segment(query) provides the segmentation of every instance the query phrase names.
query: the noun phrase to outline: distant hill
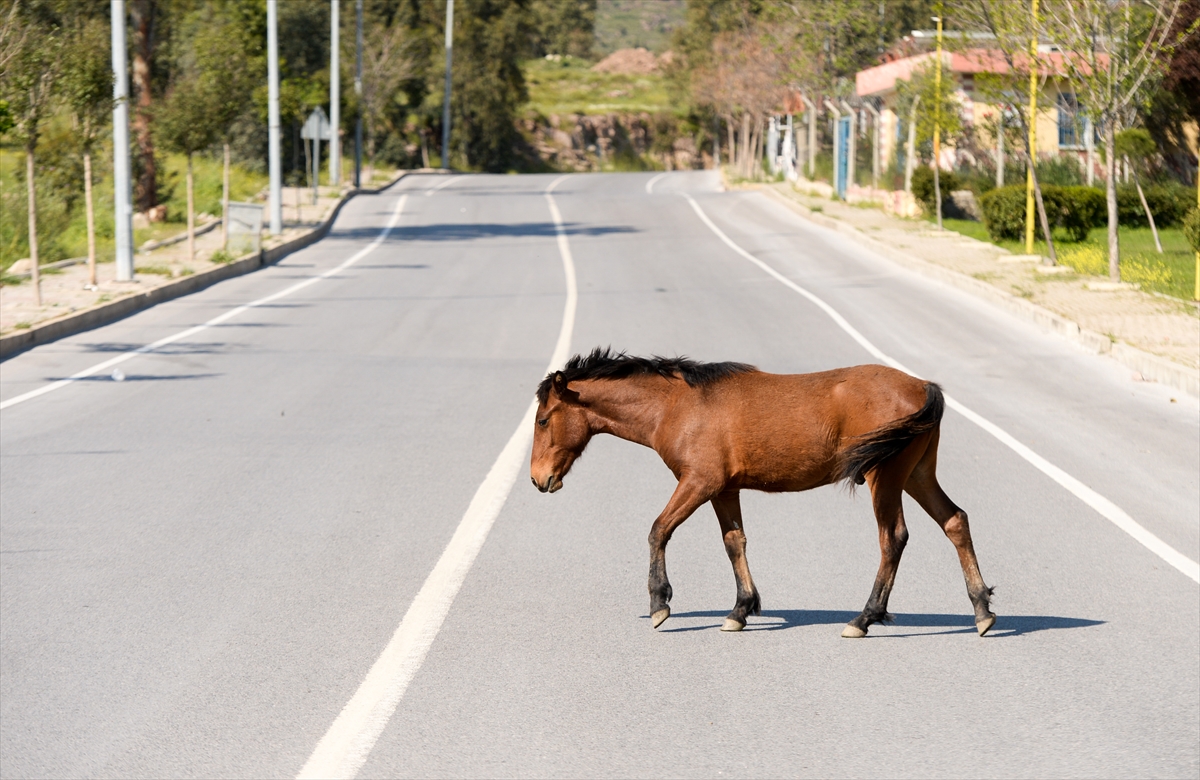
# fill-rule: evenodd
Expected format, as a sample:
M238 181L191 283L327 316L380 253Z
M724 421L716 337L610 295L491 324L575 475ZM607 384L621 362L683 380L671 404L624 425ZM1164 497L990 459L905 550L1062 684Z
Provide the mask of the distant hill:
M686 13L686 0L598 0L595 19L594 57L602 58L617 50L641 47L660 55L669 48L672 32L684 24Z

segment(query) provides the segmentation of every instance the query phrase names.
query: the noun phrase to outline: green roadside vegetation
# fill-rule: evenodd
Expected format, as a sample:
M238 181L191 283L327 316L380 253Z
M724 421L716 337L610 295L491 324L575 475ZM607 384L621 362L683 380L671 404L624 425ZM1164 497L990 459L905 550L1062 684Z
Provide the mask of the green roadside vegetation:
M41 264L87 255L86 213L83 200L82 165L65 155L38 157L37 193L39 252ZM24 151L14 145L0 146L0 271L5 271L17 260L28 256L28 220ZM159 153L160 202L167 206L167 221L134 229L134 246L179 234L186 226L186 190L184 179L186 161L183 155ZM114 256L113 184L110 167L111 148L97 148L93 187L98 262L111 262ZM222 181L222 162L215 152L211 155L197 155L194 160L196 214L221 215ZM253 201L267 185L267 175L234 164L231 173L231 201Z
M567 55L552 55L552 59L542 58L525 61L523 68L529 96L528 110L544 117L553 115L566 116L571 114L648 113L668 112L672 110L666 80L660 73L634 75L593 72L591 62Z
M1121 248L1121 280L1141 285L1142 289L1185 300L1192 300L1195 282L1195 256L1181 228L1171 227L1158 229L1164 252L1157 252L1149 227L1121 227L1118 231ZM1086 240L1079 242L1070 241L1066 231L1057 228L1054 235L1056 252L1059 263L1072 268L1079 274L1107 278L1108 274L1107 227L1097 227L1090 230ZM991 241L982 222L943 218L945 228L984 242L993 243L1015 254L1025 254L1024 241ZM1045 241L1035 241L1034 254L1048 254Z

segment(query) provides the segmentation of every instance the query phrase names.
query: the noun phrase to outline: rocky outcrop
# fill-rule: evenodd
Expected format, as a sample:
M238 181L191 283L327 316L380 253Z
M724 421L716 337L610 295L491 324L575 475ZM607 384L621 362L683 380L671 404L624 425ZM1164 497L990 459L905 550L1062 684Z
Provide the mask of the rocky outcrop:
M574 115L531 118L523 120L522 129L533 150L542 161L552 168L573 171L591 171L616 168L641 167L681 170L711 167L711 156L698 152L694 139L689 136L676 137L677 127L672 121L646 113L631 114Z

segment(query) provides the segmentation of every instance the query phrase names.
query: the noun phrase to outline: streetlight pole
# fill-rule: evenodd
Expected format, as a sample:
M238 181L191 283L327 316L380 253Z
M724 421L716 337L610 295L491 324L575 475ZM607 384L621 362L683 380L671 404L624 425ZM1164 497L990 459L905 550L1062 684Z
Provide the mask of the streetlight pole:
M330 88L330 122L331 130L329 171L330 183L336 188L340 189L341 183L340 167L341 163L340 114L340 0L332 0L331 7Z
M356 0L356 72L354 85L358 106L357 111L355 133L355 169L354 182L355 188L359 188L361 184L362 154L362 60L363 38L362 24L363 18L363 0Z
M1036 162L1037 82L1037 28L1038 0L1031 0L1031 22L1032 33L1030 49L1030 93L1028 138L1029 154L1026 188L1026 213L1025 248L1026 254L1032 254L1034 246L1035 201L1034 190L1034 166Z
M269 185L270 193L269 216L269 231L273 236L282 233L282 194L280 132L279 75L277 26L277 0L267 0L268 71L269 89L268 101L269 125Z
M445 47L446 55L444 101L443 108L442 157L442 168L448 171L450 167L450 106L452 81L451 77L452 59L452 47L454 0L447 0L445 32Z
M126 17L125 0L111 0L111 20L112 62L114 77L113 130L115 221L116 277L118 281L132 281L134 277L131 175L128 114L129 104L126 34Z
M935 197L937 226L939 230L943 230L942 205L940 183L940 125L942 106L941 88L943 31L943 20L940 15L934 18L937 24L937 50L935 84L935 121L933 143ZM939 2L939 13L942 6Z

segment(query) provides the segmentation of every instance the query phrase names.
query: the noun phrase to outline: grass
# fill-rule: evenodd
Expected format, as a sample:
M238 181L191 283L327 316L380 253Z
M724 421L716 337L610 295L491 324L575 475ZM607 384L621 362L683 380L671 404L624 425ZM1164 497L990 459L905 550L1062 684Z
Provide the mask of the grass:
M37 180L39 257L42 264L87 255L85 207L81 196L82 182L67 177L57 169L40 175ZM23 150L13 145L0 146L0 273L17 260L28 256L27 204L24 177L25 156ZM160 199L167 207L169 221L134 230L134 247L183 232L186 222L185 157L163 154L159 156L160 174ZM96 151L93 187L96 216L97 258L99 262L112 262L115 250L110 144L106 150L103 145ZM196 156L194 160L196 212L220 215L222 164L218 157ZM267 184L267 177L234 166L231 177L231 200L250 201ZM49 152L69 142L57 136L59 129L55 124L49 134L46 161L50 159Z
M1192 300L1196 275L1195 257L1181 228L1160 228L1159 233L1164 251L1162 255L1157 252L1149 227L1120 227L1118 233L1121 249L1121 277L1123 281L1139 284L1144 289L1184 300ZM1059 262L1072 268L1080 274L1108 277L1107 227L1091 229L1086 241L1070 242L1062 231L1055 233L1055 247ZM1016 254L1025 254L1025 244L1019 241L1005 241L991 242L982 223L964 220L943 219L944 228L1002 247ZM1044 240L1034 243L1034 254L1045 254L1047 250Z
M595 114L644 112L655 113L673 111L665 79L661 74L627 75L600 73L591 70L591 63L575 57L565 56L558 60L537 59L528 61L523 65L530 99L528 108L546 118L552 115L563 117L574 113Z

